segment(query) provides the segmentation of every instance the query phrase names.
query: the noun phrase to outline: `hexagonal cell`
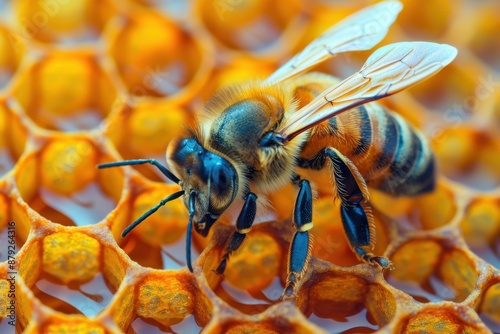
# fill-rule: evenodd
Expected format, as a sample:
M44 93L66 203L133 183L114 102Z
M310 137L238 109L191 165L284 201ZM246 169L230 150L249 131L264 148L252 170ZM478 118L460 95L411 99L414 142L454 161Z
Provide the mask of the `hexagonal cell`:
M277 45L279 40L293 21L294 18L301 13L302 7L301 1L276 2L270 3L262 0L250 1L213 0L211 1L195 1L195 6L196 14L210 32L221 44L230 49L239 50L250 52L264 52Z
M117 239L117 241L132 260L138 262L141 266L159 269L178 269L186 267L186 238L187 224L189 217L182 201L178 199L166 204L131 231L125 239ZM123 221L129 225L169 195L180 190L179 185L170 185L162 183L145 182L142 189L132 200L132 210L131 217ZM191 250L193 261L197 258L202 250L193 237ZM128 226L114 226L120 233Z
M484 291L481 302L477 311L480 318L491 331L495 333L500 332L500 312L497 310L500 310L500 282L492 285Z
M27 131L17 116L17 115L11 112L7 102L0 100L0 179L14 167L16 161L17 161L24 151L27 138Z
M212 306L209 300L199 289L194 278L191 274L168 271L150 271L145 278L137 282L135 291L136 295L134 301L136 318L125 332L130 333L143 333L142 329L145 328L148 333L158 331L163 329L204 327L207 324L211 316L212 310Z
M385 273L387 282L398 289L404 291L421 303L436 302L446 300L460 302L465 300L475 287L478 275L474 262L465 252L457 248L448 248L437 241L430 239L414 239L403 244L391 256L395 269Z
M41 42L53 44L71 45L96 41L99 38L100 34L106 23L117 11L113 2L108 0L102 1L93 0L71 1L58 1L50 0L35 2L28 0L14 1L17 22L19 34L27 41L34 39Z
M282 277L286 269L287 254L283 240L277 238L279 229L276 222L266 222L253 227L251 232L247 235L242 246L230 256L223 275L215 275L215 270L221 262L225 249L225 245L230 235L234 230L234 226L225 226L225 232L220 229L216 232L217 246L211 249L202 265L205 277L211 288L218 297L234 308L245 314L258 314L263 312L273 305L277 303L284 289L284 284Z
M445 305L432 305L424 308L418 312L399 321L394 332L401 333L417 334L422 333L436 334L443 333L468 333L475 334L490 332L479 320L473 310L465 306Z
M54 310L67 314L82 314L88 317L93 317L108 305L118 286L112 286L100 269L101 246L97 240L85 234L77 232L73 233L66 233L62 232L46 236L43 241L42 256L42 273L35 279L31 289L36 297L45 305L50 307Z
M487 191L492 190L500 186L500 160L496 159L500 149L500 139L495 135L475 129L463 126L446 128L436 137L432 141L432 145L441 171L450 179L454 181L465 185L473 189L481 191Z
M108 44L108 52L117 65L121 76L129 92L134 98L143 97L170 97L185 101L194 96L206 81L213 62L213 56L210 44L204 39L203 34L197 34L187 30L166 17L151 11L141 11L129 16L115 20L106 37Z
M325 196L316 200L313 204L313 215L314 225L310 232L313 236L314 240L312 251L312 255L340 266L349 267L361 263L357 258L351 249L345 234L340 214L340 201L335 201L329 196ZM383 221L383 218L375 212L374 216L376 236L376 241L374 251L375 254L382 256L389 242L387 228Z
M13 75L16 71L23 56L25 52L25 48L24 45L17 35L14 34L1 24L0 25L0 49L2 52L0 55L0 91L7 87Z
M39 126L45 129L71 132L96 128L100 123L112 110L117 97L117 93L113 79L103 67L97 55L93 51L83 50L60 50L51 52L45 55L21 73L13 88L13 93L29 117Z
M371 283L362 278L352 274L336 272L316 273L311 280L305 282L298 297L298 306L310 321L329 332L342 333L365 333L374 332L389 323L395 315L396 307L396 301L391 292L378 283Z
M137 101L137 104L131 107L126 106L119 115L111 120L104 133L106 137L110 138L121 155L124 159L153 158L165 165L165 156L168 143L174 138L183 133L187 124L192 124L193 120L192 116L186 109L171 101L161 100L153 101ZM150 165L134 166L134 168L150 179L156 181L165 182L165 177L154 167Z
M465 240L471 250L477 255L496 268L500 270L500 199L495 197L480 197L472 201L467 208L463 219L460 224L461 229Z
M411 225L411 228L415 228L421 230L430 230L437 229L450 223L456 215L458 210L454 192L448 187L442 183L438 182L436 188L433 192L416 197L411 200L412 205L405 217L398 221L400 224Z
M488 64L498 71L500 68L500 61L496 55L500 54L500 45L497 38L497 33L500 29L500 23L495 15L500 9L498 2L492 1L481 7L475 16L474 27L472 31L473 35L470 37L469 44L469 48L484 62Z
M122 171L112 170L98 171L96 167L98 163L111 160L106 154L102 153L92 141L84 137L61 137L49 140L39 152L33 152L19 162L19 169L16 170L15 181L22 199L33 209L41 215L55 223L68 226L80 226L94 224L102 220L114 209L120 198L123 185L123 175Z

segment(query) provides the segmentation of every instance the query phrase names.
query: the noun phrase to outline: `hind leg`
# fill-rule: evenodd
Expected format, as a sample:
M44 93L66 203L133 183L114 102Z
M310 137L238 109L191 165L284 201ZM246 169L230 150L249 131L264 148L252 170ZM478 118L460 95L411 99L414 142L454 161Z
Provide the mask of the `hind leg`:
M300 162L301 167L310 168L314 168L323 167L327 157L332 162L336 185L338 195L341 201L340 213L345 233L350 246L353 251L360 260L367 263L377 265L383 268L392 268L392 263L387 259L383 257L374 255L373 252L375 241L375 230L374 221L368 201L368 192L365 181L353 163L336 149L329 147L323 149L313 158L309 160Z

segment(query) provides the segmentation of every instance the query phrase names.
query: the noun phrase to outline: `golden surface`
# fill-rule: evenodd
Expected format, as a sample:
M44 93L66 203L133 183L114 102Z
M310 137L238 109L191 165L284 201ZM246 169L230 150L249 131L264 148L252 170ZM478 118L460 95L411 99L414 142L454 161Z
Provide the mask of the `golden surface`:
M59 278L65 283L74 280L80 280L84 281L94 277L100 266L100 246L97 240L90 237L84 234L76 232L77 233L54 233L44 238L42 259L43 270L47 273Z
M424 40L455 45L459 51L457 59L435 77L382 102L422 130L430 141L438 161L438 186L435 192L415 198L394 198L374 190L370 192L377 229L376 253L389 257L396 267L389 273L359 262L348 247L338 213L339 201L332 201L331 175L311 172L318 196L314 204L313 254L295 302L278 300L284 285L289 245L293 231L289 220L296 190L290 185L268 196L275 209L250 231L242 247L230 258L223 278L213 272L222 257L225 242L234 229L230 221L220 221L205 238L193 233L194 275L187 270L185 260L185 233L188 216L180 199L167 204L124 239L120 237L124 227L179 187L168 183L150 166L97 170L96 164L123 159L154 158L164 163L166 146L193 120L212 93L232 83L265 77L334 23L376 0L334 1L193 0L189 1L133 0L0 0L0 333L196 333L479 333L500 332L500 57L498 1L403 1L404 8L381 45L404 40ZM315 69L345 78L358 69L372 51L340 54ZM16 272L16 328L7 323L9 279ZM16 260L8 259L8 222L15 222Z

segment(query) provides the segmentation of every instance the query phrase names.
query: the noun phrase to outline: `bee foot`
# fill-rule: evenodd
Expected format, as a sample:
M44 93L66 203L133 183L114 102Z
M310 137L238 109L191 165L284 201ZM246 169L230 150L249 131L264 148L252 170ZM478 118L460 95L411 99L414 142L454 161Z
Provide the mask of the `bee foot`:
M376 256L372 256L369 260L370 263L374 265L378 265L379 266L384 270L389 269L387 270L392 270L395 268L394 267L393 263L386 258L384 257Z
M280 297L280 301L289 300L293 299L296 297L295 294L295 283L293 282L288 282L281 296Z
M356 247L355 250L361 260L369 264L378 266L382 268L382 270L387 270L385 269L393 270L394 266L392 262L386 258L380 256L376 256L372 253L360 247Z

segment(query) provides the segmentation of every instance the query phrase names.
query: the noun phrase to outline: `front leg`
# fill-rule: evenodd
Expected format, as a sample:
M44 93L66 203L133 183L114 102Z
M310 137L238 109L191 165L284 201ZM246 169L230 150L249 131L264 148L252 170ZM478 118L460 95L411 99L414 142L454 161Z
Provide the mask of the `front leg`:
M298 194L295 204L293 215L293 221L296 231L294 235L290 246L287 279L284 291L280 299L292 298L295 295L296 285L300 281L307 266L308 261L310 257L311 240L308 231L313 226L312 219L312 193L310 185L307 180L302 180L298 183L300 188Z
M229 256L241 246L245 238L247 233L250 231L256 215L256 203L257 197L254 193L249 193L246 199L242 209L236 223L236 231L233 232L229 238L225 248L226 248L225 254L223 256L221 261L218 266L215 270L215 273L219 275L223 274L225 270Z

